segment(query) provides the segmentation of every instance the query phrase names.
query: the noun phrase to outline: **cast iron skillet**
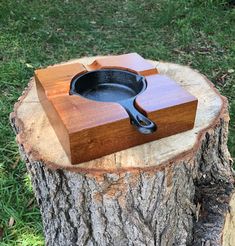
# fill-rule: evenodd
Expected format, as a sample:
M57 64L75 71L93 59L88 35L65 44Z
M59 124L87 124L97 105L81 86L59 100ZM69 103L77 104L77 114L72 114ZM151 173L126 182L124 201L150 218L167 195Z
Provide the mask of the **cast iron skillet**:
M92 100L104 102L116 102L123 106L127 112L130 118L131 124L137 127L137 128L140 133L147 134L153 133L157 128L156 124L149 119L141 113L135 108L134 103L136 96L138 95L146 89L147 85L144 77L131 72L115 69L103 69L101 70L96 70L80 75L75 76L72 80L70 86L70 95L79 95Z

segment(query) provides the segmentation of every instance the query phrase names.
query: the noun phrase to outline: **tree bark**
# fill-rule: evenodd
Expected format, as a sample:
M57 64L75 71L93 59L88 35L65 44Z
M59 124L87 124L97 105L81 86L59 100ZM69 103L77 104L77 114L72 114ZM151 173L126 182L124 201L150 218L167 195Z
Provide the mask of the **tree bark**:
M227 228L231 227L232 220L228 215L231 209L234 178L232 168L232 162L227 149L228 121L227 100L218 93L208 80L197 72L189 68L169 63L158 63L152 61L162 73L171 77L188 90L199 99L197 117L194 130L189 131L139 146L79 165L71 165L68 161L64 152L38 101L33 79L15 107L10 117L11 123L16 133L21 154L26 163L32 182L37 200L42 216L46 245L149 245L227 245L231 237ZM85 58L79 61L89 63L96 58Z

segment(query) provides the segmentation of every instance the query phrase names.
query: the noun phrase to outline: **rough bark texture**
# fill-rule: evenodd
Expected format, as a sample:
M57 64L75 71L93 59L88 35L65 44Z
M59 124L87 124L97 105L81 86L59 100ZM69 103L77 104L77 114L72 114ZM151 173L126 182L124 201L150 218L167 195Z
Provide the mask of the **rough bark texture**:
M174 158L156 168L141 168L101 172L75 172L64 169L52 168L43 160L36 160L30 156L30 151L26 151L22 142L19 143L20 152L26 163L28 171L31 177L36 196L41 212L43 221L46 245L122 245L164 245L222 245L225 217L228 210L234 182L230 156L227 149L228 113L226 108L222 108L220 113L215 122L201 133L196 146L189 154ZM12 114L10 122L18 135L21 130L17 122L16 115Z

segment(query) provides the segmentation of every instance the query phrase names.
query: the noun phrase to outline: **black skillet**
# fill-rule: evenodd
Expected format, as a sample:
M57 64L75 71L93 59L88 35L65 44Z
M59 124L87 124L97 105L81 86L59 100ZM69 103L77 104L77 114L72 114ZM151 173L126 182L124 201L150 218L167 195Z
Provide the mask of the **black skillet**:
M157 128L156 124L149 119L137 110L134 105L136 96L143 92L146 88L147 84L144 77L131 72L122 70L114 69L102 69L100 70L96 70L79 75L74 77L71 82L69 95L79 95L92 100L104 102L116 102L120 104L127 112L130 118L131 123L136 127L140 133L147 134L153 133Z

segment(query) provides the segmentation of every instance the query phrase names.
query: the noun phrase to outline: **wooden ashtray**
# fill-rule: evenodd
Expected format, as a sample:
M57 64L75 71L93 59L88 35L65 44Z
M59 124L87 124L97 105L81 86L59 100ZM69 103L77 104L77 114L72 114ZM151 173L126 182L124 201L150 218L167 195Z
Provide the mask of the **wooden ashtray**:
M102 156L171 135L188 130L193 128L195 119L197 104L197 99L168 77L160 75L155 67L136 53L132 53L118 56L110 56L98 59L89 65L84 65L80 63L61 65L46 68L35 71L35 78L39 99L56 133L72 164L76 164L98 158ZM144 133L151 133L149 134L142 134L140 129L136 128L130 113L120 101L124 100L111 100L105 101L102 95L99 100L87 97L77 89L76 93L71 93L72 84L79 76L83 78L86 74L99 70L103 74L105 70L110 71L110 70L121 71L120 74L131 74L144 79L146 85L137 90L135 95L129 97L133 99L133 107L140 115L157 125L156 129ZM145 126L149 124L141 120Z

